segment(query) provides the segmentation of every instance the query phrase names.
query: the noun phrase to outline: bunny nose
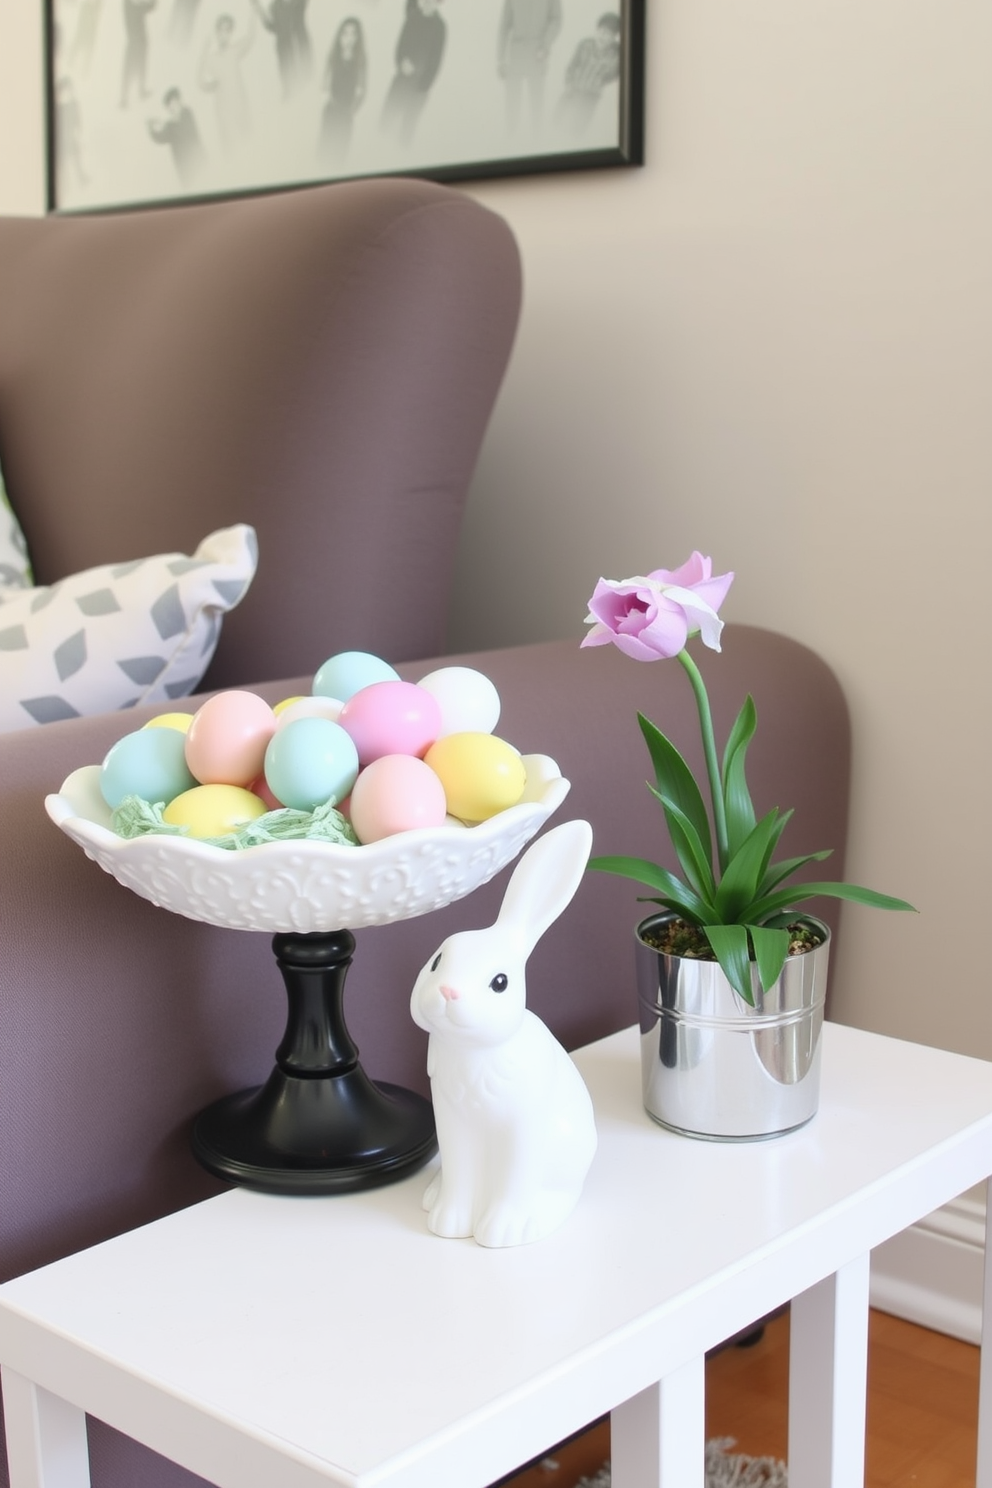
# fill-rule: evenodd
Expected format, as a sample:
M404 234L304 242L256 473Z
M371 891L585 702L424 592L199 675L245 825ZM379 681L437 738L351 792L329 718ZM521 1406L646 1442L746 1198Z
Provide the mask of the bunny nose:
M440 984L439 990L445 1001L451 1001L458 1000L460 995L457 990L444 984Z

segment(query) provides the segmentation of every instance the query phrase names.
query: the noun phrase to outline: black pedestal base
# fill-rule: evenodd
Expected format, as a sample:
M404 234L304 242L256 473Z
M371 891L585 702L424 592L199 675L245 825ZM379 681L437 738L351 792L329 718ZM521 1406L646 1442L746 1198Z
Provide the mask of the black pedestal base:
M210 1172L233 1183L271 1193L328 1194L367 1189L398 1180L423 1165L437 1149L432 1107L426 1099L400 1087L372 1082L361 1067L343 1016L343 985L355 944L350 932L276 935L272 944L288 991L289 1011L286 1032L276 1054L276 1065L264 1085L226 1096L201 1112L193 1125L192 1146L195 1157Z
M347 1074L313 1080L294 1078L276 1068L264 1086L227 1096L202 1112L194 1125L192 1141L194 1156L212 1173L231 1182L270 1193L325 1194L367 1189L397 1180L423 1165L438 1150L431 1104L413 1092L388 1084L374 1085L359 1067Z

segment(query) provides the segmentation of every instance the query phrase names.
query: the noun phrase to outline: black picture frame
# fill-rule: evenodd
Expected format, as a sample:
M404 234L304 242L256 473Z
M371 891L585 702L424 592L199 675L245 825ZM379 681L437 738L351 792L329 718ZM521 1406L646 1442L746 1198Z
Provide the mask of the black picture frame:
M210 199L375 175L408 175L449 182L643 164L646 0L46 0L49 212L76 213Z

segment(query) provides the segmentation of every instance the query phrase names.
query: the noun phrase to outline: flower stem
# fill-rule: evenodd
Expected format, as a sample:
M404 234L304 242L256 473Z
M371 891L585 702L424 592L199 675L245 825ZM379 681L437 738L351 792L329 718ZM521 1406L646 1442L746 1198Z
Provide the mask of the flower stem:
M718 859L721 873L726 869L729 853L728 836L721 774L718 760L710 705L704 681L695 663L684 648L677 657L687 674L695 694L706 766L709 779L713 818L717 844Z

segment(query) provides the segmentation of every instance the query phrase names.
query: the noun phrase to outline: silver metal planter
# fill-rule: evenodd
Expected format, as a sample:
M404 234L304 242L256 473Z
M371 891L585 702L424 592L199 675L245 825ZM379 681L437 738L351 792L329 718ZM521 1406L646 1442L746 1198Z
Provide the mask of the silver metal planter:
M807 915L801 917L824 933L824 943L805 954L789 957L777 982L765 994L752 967L755 1002L753 1009L735 992L717 963L670 956L645 943L642 933L672 917L661 912L637 926L636 957L640 1019L643 1097L646 1112L662 1125L686 1135L717 1140L751 1140L777 1136L805 1124L816 1112L819 1093L821 1031L825 1001L830 934L829 927Z

